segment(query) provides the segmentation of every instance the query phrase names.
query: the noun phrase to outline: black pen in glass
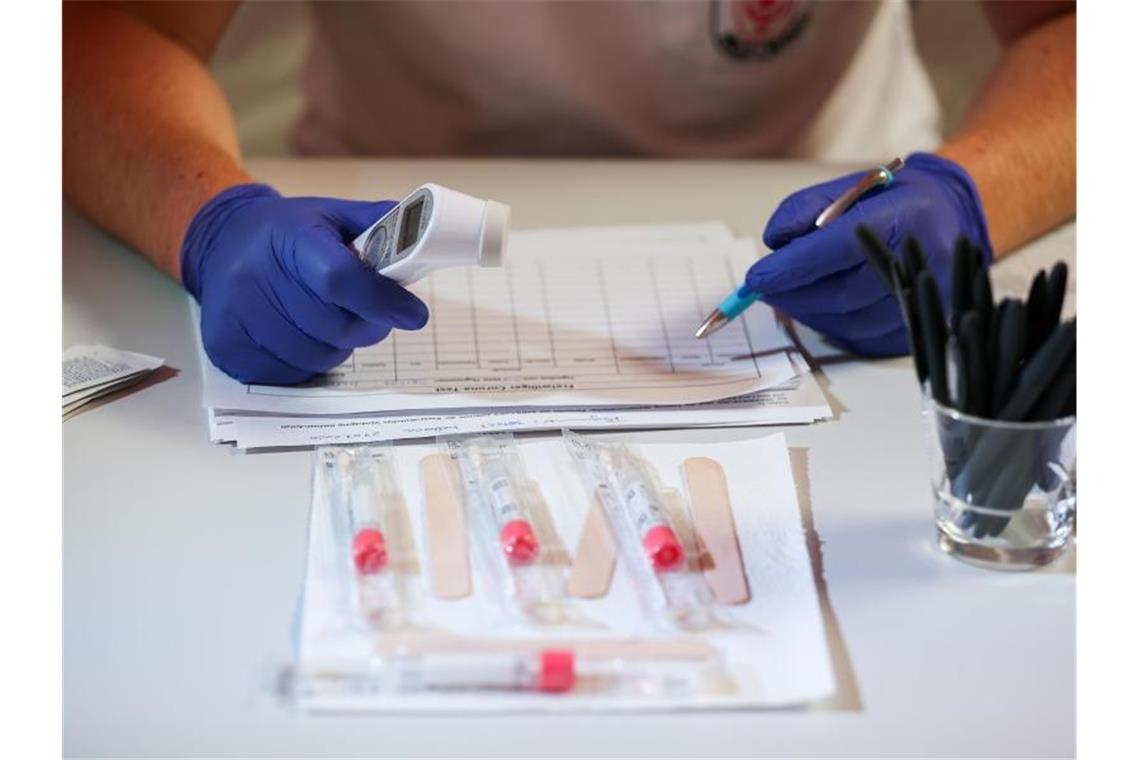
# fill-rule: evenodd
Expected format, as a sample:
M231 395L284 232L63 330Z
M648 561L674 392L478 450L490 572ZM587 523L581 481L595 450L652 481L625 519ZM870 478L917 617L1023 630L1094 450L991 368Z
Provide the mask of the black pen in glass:
M903 159L896 158L888 163L866 172L860 179L819 214L813 226L819 228L829 223L841 215L861 197L874 188L891 184L894 178L894 174L904 166ZM707 337L722 328L762 297L761 293L751 291L745 283L733 290L707 318L696 331L695 337L699 339Z

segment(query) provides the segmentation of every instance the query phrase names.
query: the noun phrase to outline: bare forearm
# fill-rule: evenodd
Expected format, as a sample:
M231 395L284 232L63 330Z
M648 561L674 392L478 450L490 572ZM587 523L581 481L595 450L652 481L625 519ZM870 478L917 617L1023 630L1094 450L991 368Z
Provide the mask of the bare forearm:
M101 225L135 247L173 277L179 278L179 248L189 221L204 202L225 187L250 180L241 166L233 120L224 98L200 60L194 54L129 13L115 7L82 3L66 3L64 11L63 56L63 187L68 200Z
M969 112L961 129L937 151L966 168L977 184L987 218L994 253L1000 257L1076 214L1076 120L1075 35L1076 15L1073 11L1040 25L1010 45Z

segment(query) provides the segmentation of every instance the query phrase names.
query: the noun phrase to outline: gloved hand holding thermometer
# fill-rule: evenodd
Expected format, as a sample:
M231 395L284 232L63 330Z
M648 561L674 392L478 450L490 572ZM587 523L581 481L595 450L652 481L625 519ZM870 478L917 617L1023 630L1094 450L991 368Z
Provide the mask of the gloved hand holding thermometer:
M227 188L204 205L192 219L181 249L182 281L201 306L201 333L207 355L221 369L241 382L288 385L303 382L342 363L354 349L383 340L392 328L420 330L429 319L426 304L403 287L436 266L471 264L496 265L501 259L507 220L506 207L428 184L400 203L350 201L331 198L285 198L266 185L250 184ZM378 228L391 234L390 246L380 245ZM356 252L349 244L359 236Z
M994 259L984 212L974 182L959 165L933 154L913 153L887 184L862 195L847 211L816 227L819 214L867 174L861 172L800 190L784 200L769 219L763 242L774 251L750 267L745 280L746 290L799 321L827 335L843 348L869 356L902 355L909 350L904 322L897 303L865 261L855 231L860 224L865 224L900 258L906 239L912 236L920 243L944 298L949 296L952 255L957 239L963 235L983 250L987 266Z

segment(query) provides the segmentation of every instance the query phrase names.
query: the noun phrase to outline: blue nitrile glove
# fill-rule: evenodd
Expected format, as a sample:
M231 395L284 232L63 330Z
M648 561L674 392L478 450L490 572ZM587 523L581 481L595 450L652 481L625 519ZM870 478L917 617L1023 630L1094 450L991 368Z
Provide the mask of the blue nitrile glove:
M249 184L228 188L211 199L194 215L180 251L184 287L201 303L201 335L207 355L223 371L242 382L286 385L302 382L343 362L354 348L380 342L392 328L417 329L424 326L429 316L425 303L399 285L367 268L347 244L369 225L395 205L392 201L369 202L322 198L285 198L267 185Z
M903 319L897 303L865 261L855 229L864 223L900 258L906 238L912 235L922 247L944 300L948 304L952 256L956 241L963 235L984 251L987 267L993 256L986 221L976 187L964 169L949 160L925 152L910 155L889 186L870 191L841 216L818 230L813 223L821 211L865 173L860 172L798 191L785 199L770 218L764 233L764 241L774 252L751 266L745 283L768 303L827 336L847 350L870 356L902 355L909 351Z

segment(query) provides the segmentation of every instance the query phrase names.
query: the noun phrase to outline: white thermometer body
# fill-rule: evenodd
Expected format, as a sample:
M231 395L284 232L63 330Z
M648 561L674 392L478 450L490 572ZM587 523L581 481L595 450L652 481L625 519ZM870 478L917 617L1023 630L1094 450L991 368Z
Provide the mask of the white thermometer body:
M363 261L376 271L403 285L412 284L436 268L456 266L500 266L504 260L509 221L509 206L493 201L480 199L429 182L415 190L353 241L353 246Z

